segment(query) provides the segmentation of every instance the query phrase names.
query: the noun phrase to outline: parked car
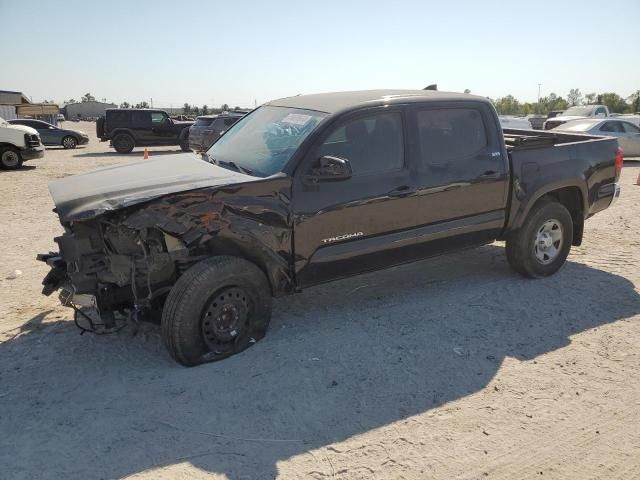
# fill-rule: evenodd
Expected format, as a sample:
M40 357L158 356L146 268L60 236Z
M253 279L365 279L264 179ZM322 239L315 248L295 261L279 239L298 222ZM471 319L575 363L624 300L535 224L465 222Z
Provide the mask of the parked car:
M58 114L57 117L57 122L62 122L66 120L65 116L62 114Z
M8 122L15 125L22 125L30 127L36 130L40 136L42 143L47 146L62 146L66 149L73 149L80 145L85 145L89 142L89 138L87 134L77 130L63 129L48 123L40 120L24 119L15 119Z
M636 157L640 156L640 128L629 121L613 118L607 119L582 119L570 121L555 128L551 131L560 131L580 133L584 133L592 135L603 135L617 138L619 144L627 157Z
M217 115L201 116L197 118L195 122L189 129L189 145L191 150L202 152L208 150L220 137L223 132L227 130L245 114L230 112Z
M500 115L499 120L502 128L521 129L532 129L532 125L527 118L523 117L504 115Z
M104 116L98 119L96 125L97 136L102 141L110 140L115 150L119 153L129 153L137 146L179 145L183 151L189 151L189 141L188 137L189 127L195 122L189 121L178 121L171 119L167 113L161 110L143 109L107 109Z
M569 121L584 118L596 118L609 117L610 115L607 105L585 105L583 106L573 106L566 110L560 115L554 117L548 120L544 124L544 129L549 130Z
M162 310L161 329L164 342L174 359L186 366L221 359L247 348L265 335L271 316L272 297L284 296L321 283L469 247L506 239L507 262L519 273L534 278L550 276L564 264L572 245L581 245L585 219L607 208L619 194L618 182L623 160L616 139L557 132L522 132L501 128L496 111L488 99L472 95L418 90L381 90L297 96L276 100L261 106L234 124L207 153L212 164L187 153L53 180L49 186L64 233L55 239L61 251L38 256L52 268L43 282L46 296L61 288L61 300L81 312L81 305L99 312L103 324L110 328L127 318L139 319L146 313ZM113 313L124 312L121 321ZM79 315L88 330L92 326Z
M544 123L546 119L544 116L535 114L531 114L526 117L530 124L533 129L539 130L543 129Z
M37 131L30 127L22 125L14 125L0 118L0 166L4 169L11 170L20 168L25 161L44 157L44 149Z

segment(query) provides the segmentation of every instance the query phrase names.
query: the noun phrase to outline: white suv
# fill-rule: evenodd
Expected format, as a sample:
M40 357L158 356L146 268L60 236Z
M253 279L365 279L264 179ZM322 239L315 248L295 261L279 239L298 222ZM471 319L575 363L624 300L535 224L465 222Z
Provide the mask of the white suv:
M19 169L23 162L31 159L42 158L44 155L44 147L36 130L30 127L10 124L0 117L0 167L7 169Z

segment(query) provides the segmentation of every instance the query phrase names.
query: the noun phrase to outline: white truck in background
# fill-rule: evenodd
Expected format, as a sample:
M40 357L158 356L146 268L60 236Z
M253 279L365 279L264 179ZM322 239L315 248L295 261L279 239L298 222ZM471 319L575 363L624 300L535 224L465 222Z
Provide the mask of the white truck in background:
M29 160L44 157L44 147L37 131L30 127L10 124L0 117L0 168L11 170L20 168L23 162Z
M569 108L560 115L546 120L543 127L546 131L554 128L569 121L584 118L592 118L609 117L611 115L606 105L584 105L580 106L574 106Z

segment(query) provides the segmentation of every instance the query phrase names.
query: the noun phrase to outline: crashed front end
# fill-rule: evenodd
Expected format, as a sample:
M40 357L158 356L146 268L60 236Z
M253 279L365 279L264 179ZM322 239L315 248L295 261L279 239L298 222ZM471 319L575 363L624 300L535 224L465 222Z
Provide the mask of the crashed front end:
M138 230L126 226L126 219L116 217L102 217L82 222L75 222L65 225L65 233L54 240L59 245L59 252L39 255L38 259L46 262L52 268L43 280L43 294L48 295L59 289L61 303L74 309L79 327L97 332L113 330L120 327L117 318L134 322L159 315L162 301L180 274L200 258L196 251L188 249L183 241L156 228L142 228ZM85 310L95 311L100 320L96 322Z
M60 251L39 255L38 259L52 267L43 281L43 293L48 296L59 289L62 304L74 308L76 323L83 329L98 332L112 331L129 322L159 319L165 298L179 277L194 264L213 255L232 255L244 258L258 265L267 275L274 295L282 295L293 290L289 204L290 180L284 176L265 179L240 174L212 165L186 154L119 167L112 167L54 181L49 186L64 233L55 239Z

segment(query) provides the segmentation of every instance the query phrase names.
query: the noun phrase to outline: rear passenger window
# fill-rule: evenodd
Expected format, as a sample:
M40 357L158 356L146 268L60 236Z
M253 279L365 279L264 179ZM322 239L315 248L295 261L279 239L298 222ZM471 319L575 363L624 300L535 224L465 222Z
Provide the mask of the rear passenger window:
M129 119L131 112L127 111L113 111L109 117L109 124L112 126L129 126Z
M151 117L150 112L138 111L132 111L132 127L137 128L151 128Z
M626 133L640 133L640 128L639 128L633 124L626 122L624 122L623 125L624 128Z
M354 176L386 172L401 169L404 164L404 156L402 122L401 114L396 112L378 114L352 120L335 129L327 138L320 148L320 156L334 156L350 160Z
M621 122L606 122L600 129L600 131L605 132L624 133L624 130L622 125Z
M239 118L225 118L224 121L224 126L227 127L228 127L234 124L238 119Z
M466 158L480 153L487 145L487 136L481 114L478 110L460 108L458 109L440 109L419 111L417 115L418 129L422 162L426 164L443 164L457 159Z

